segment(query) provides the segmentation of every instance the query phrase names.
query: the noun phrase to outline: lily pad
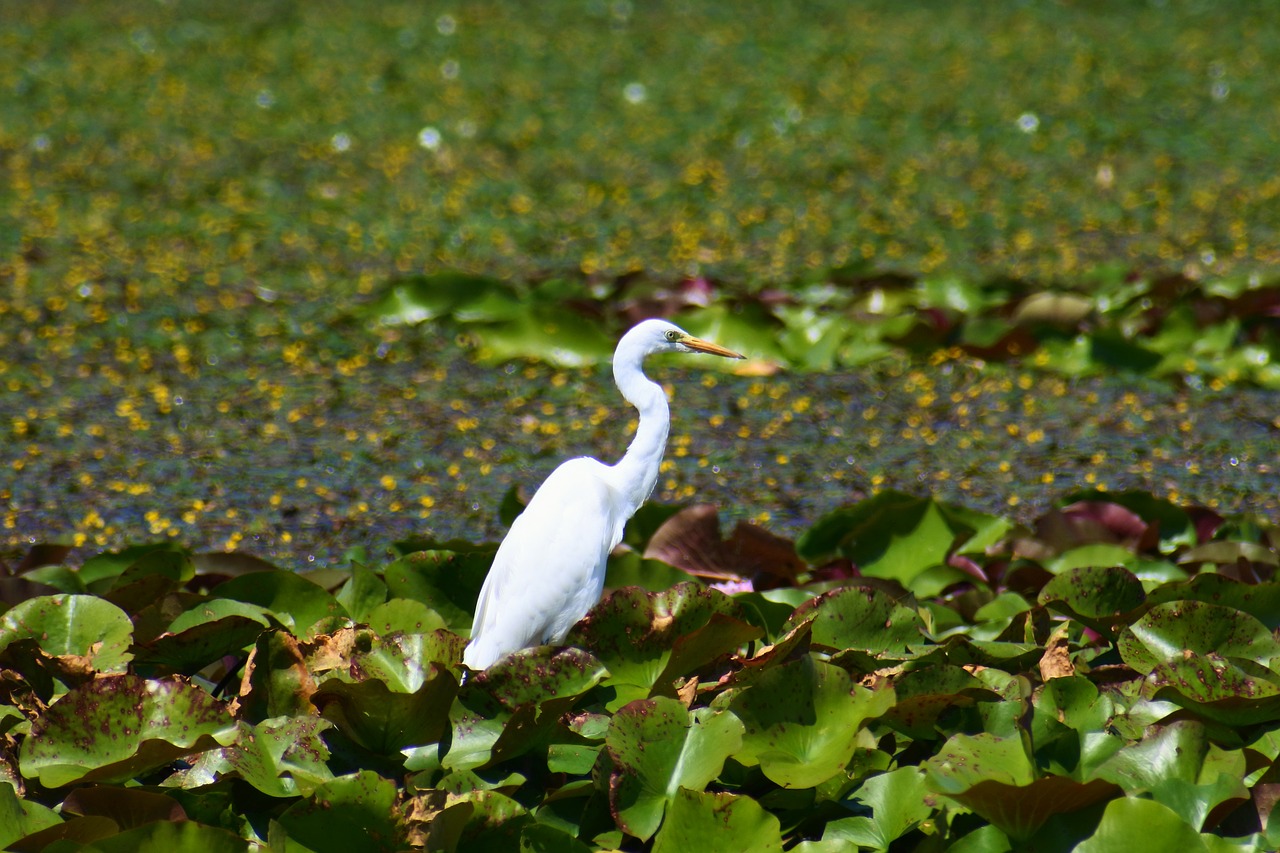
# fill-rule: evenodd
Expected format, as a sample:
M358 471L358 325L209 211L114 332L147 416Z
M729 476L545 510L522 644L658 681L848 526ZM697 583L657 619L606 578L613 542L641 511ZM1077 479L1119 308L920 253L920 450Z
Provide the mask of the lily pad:
M871 587L844 587L802 603L783 627L784 633L807 619L812 619L812 642L832 650L854 649L885 657L909 654L908 646L923 644L922 624L915 610L897 602L885 592Z
M1271 660L1280 656L1280 644L1265 625L1249 614L1224 606L1191 600L1169 602L1153 606L1137 621L1123 631L1117 641L1117 648L1125 663L1142 673L1148 673L1160 663L1186 661L1197 655L1215 654L1224 658L1237 658L1268 666Z
M451 271L397 279L388 283L383 292L371 305L369 311L373 318L386 325L413 325L450 316L461 306L476 302L492 291L506 290L509 286L497 279Z
M405 836L396 812L397 792L396 784L371 771L360 772L337 778L318 787L313 795L289 807L278 819L280 828L289 840L312 850L398 851L406 847Z
M860 726L866 721L886 713L894 704L894 691L886 686L874 691L854 684L848 673L838 667L807 657L763 672L750 686L732 698L729 709L741 719L744 729L741 749L734 758L747 765L758 763L765 776L782 787L811 788L841 772L852 758Z
M11 844L18 839L61 824L64 820L53 810L33 801L19 798L14 786L7 784L0 784L0 848L9 849Z
M1280 675L1240 659L1227 659L1215 654L1207 654L1183 660L1164 661L1157 664L1143 683L1144 697L1171 701L1203 718L1233 727L1280 721Z
M0 617L0 652L12 643L27 639L35 641L42 652L87 672L123 673L133 656L128 650L132 637L133 626L127 614L118 607L96 596L59 594L30 599L15 606Z
M1141 606L1145 599L1142 583L1128 570L1119 566L1081 566L1056 575L1041 591L1038 598L1039 603L1079 618L1091 627L1104 630L1111 637L1114 632L1111 622Z
M576 648L553 648L542 646L521 651L506 657L487 670L480 678L485 687L497 700L510 709L526 704L580 696L602 681L608 674L608 670L591 654Z
M604 598L569 634L567 643L589 650L608 668L610 676L606 682L618 691L617 707L638 696L647 696L663 674L677 647L700 654L706 650L680 640L707 625L716 614L741 621L742 609L728 596L693 583L685 583L658 593L632 587L615 590Z
M469 628L480 590L494 555L489 551L464 552L440 550L412 551L387 566L384 572L384 579L392 597L406 598L420 601L439 614L450 628L460 630Z
M333 774L327 765L331 753L321 734L334 726L331 721L316 716L271 718L253 726L242 723L242 733L236 744L221 750L211 750L199 756L192 767L166 784L177 783L189 788L211 785L224 775L234 772L255 788L268 796L284 798L311 795L317 786L333 779Z
M985 733L974 736L952 735L937 756L926 762L929 784L932 789L951 798L980 815L1013 839L1028 839L1054 815L1073 813L1121 793L1121 788L1100 778L1083 783L1064 776L1038 776L1019 737L997 738Z
M936 501L887 490L855 505L837 510L821 519L796 542L797 553L812 564L821 564L839 556L852 560L864 575L895 579L907 587L923 570L944 563L955 542L969 539L975 533L960 518L949 516Z
M1247 584L1233 578L1214 573L1201 573L1184 582L1166 583L1148 593L1148 602L1151 606L1182 600L1194 600L1232 608L1251 615L1273 631L1280 627L1280 583L1274 582Z
M292 635L281 629L261 634L255 644L246 663L240 698L240 718L253 722L280 716L306 715L314 712L309 699L316 687L315 680L308 667L303 645Z
M224 829L205 825L189 820L175 821L155 821L121 832L112 832L92 840L89 849L106 853L141 853L145 851L199 851L203 853L248 853L250 846L245 840ZM107 821L106 817L78 818L76 821ZM32 849L45 849L43 844ZM29 844L36 839L28 839Z
M903 674L893 682L897 700L886 711L882 719L885 724L914 738L927 739L935 735L935 722L946 709L957 706L968 707L979 701L991 702L999 701L1001 697L961 667L943 665L922 667Z
M297 574L281 571L265 571L241 575L215 587L215 594L219 597L257 605L273 613L279 621L294 628L296 633L301 634L320 620L335 616L346 616L344 609L325 589Z
M932 815L934 810L924 774L916 767L903 767L888 773L884 773L870 777L851 796L871 809L872 815L838 819L828 824L823 833L823 840L836 840L878 850L888 850L891 844Z
M533 357L564 367L578 367L606 362L613 351L615 342L601 331L599 324L579 314L555 305L533 304L513 294L510 315L501 322L470 324L467 329L479 345L477 356L485 363L502 363L513 359Z
M656 832L670 803L674 801L682 788L700 792L721 773L725 760L742 746L743 722L731 713L702 708L691 713L676 700L659 697L630 703L615 714L606 739L606 747L616 769L610 781L610 807L619 827L630 834L647 841Z
M766 853L782 852L782 840L779 820L750 797L728 793L702 792L681 787L670 802L666 818L654 840L653 853L685 853L689 851L738 850Z
M422 634L445 628L447 624L443 617L423 602L404 598L393 598L367 610L360 619L380 635L386 635L399 632L404 633Z
M232 744L239 732L225 705L203 690L176 678L148 680L128 675L99 678L66 694L33 724L31 734L23 744L20 764L23 776L38 778L43 786L56 787L78 782L123 782L189 754Z
M1164 850L1191 853L1208 853L1209 849L1201 839L1200 834L1178 815L1166 806L1154 801L1129 797L1120 797L1108 804L1099 825L1093 835L1073 848L1076 853L1111 853L1129 850Z
M325 718L333 721L341 731L362 747L379 754L390 755L410 746L439 742L449 727L448 713L458 686L454 675L448 670L429 665L429 674L416 689L409 693L394 691L383 681L373 678L353 683L334 679L324 682L311 697L311 701Z
M353 619L360 622L369 622L369 613L386 602L388 593L387 586L377 574L363 563L354 559L351 563L351 577L344 583L335 596L338 602Z
M238 653L252 644L263 631L281 625L271 612L259 606L233 600L217 598L206 601L176 618L167 632L145 644L138 663L167 668L174 672L193 673L225 655Z
M1206 726L1194 720L1181 720L1165 726L1152 726L1143 741L1120 750L1097 770L1097 776L1122 786L1130 795L1149 794L1152 798L1170 808L1196 829L1206 829L1214 817L1250 797L1242 779L1244 775L1243 757L1237 752L1225 753L1226 761L1213 761L1216 749L1210 742ZM1240 759L1231 763L1231 757Z

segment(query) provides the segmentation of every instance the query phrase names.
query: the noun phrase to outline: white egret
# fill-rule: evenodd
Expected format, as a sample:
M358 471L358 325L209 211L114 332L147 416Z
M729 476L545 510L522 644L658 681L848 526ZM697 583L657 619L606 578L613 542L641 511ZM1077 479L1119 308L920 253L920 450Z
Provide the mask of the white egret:
M625 523L651 494L656 484L670 426L669 406L663 388L643 375L642 362L647 355L662 352L707 353L735 359L743 356L711 342L696 338L671 323L651 318L635 326L622 337L613 355L613 378L623 397L640 412L636 434L620 462L610 466L590 457L574 458L560 465L546 479L514 523L497 551L479 596L469 644L462 655L465 666L483 671L504 655L530 646L561 643L572 626L601 598L607 557L622 538Z

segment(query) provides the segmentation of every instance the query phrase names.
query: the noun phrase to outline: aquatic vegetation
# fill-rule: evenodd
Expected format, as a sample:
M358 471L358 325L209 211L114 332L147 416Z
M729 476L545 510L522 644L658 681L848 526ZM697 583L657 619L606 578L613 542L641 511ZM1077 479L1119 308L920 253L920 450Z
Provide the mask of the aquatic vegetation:
M12 571L9 608L0 623L3 786L12 818L0 824L4 844L33 850L64 838L116 847L166 841L190 846L464 850L541 844L563 849L680 849L732 839L752 850L978 844L991 849L1102 844L1140 827L1146 843L1203 849L1269 850L1278 842L1269 790L1278 753L1280 532L1136 493L1075 495L1027 527L953 504L888 492L821 517L795 544L744 524L725 541L704 509L637 515L625 537L634 547L612 559L606 596L570 634L567 647L526 649L468 675L459 661L492 546L404 541L395 559L296 573L230 554L197 554L165 543L102 554L72 568L64 548L34 549Z

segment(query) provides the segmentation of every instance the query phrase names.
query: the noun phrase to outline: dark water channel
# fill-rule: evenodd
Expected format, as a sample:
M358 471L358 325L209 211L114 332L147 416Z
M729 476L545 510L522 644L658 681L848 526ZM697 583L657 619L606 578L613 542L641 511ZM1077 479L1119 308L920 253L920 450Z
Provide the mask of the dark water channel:
M512 484L532 488L561 460L577 454L613 460L625 449L631 417L604 370L558 371L545 366L481 367L449 345L350 369L308 374L238 362L202 374L131 383L65 369L32 393L0 395L0 424L16 425L0 480L5 550L15 554L34 541L77 541L82 558L102 549L170 538L198 549L234 548L298 567L334 562L351 546L364 546L375 560L398 538L417 536L478 541L501 538L497 506ZM1207 390L1125 376L1074 380L1012 369L956 363L914 368L887 364L842 374L745 377L703 371L698 363L667 360L649 370L674 391L672 440L655 500L716 503L725 521L751 519L782 535L797 535L822 514L874 489L891 488L938 497L1026 521L1078 488L1142 489L1177 501L1280 520L1280 393L1246 388Z

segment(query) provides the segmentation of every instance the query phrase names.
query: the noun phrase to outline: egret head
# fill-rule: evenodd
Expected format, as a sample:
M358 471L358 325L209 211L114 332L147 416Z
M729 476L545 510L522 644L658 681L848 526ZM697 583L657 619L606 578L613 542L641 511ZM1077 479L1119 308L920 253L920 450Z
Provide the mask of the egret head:
M741 359L745 356L714 343L696 337L664 320L652 319L641 322L626 334L620 342L618 349L619 353L624 352L624 346L633 343L638 346L644 354L666 352L706 353L731 358Z

